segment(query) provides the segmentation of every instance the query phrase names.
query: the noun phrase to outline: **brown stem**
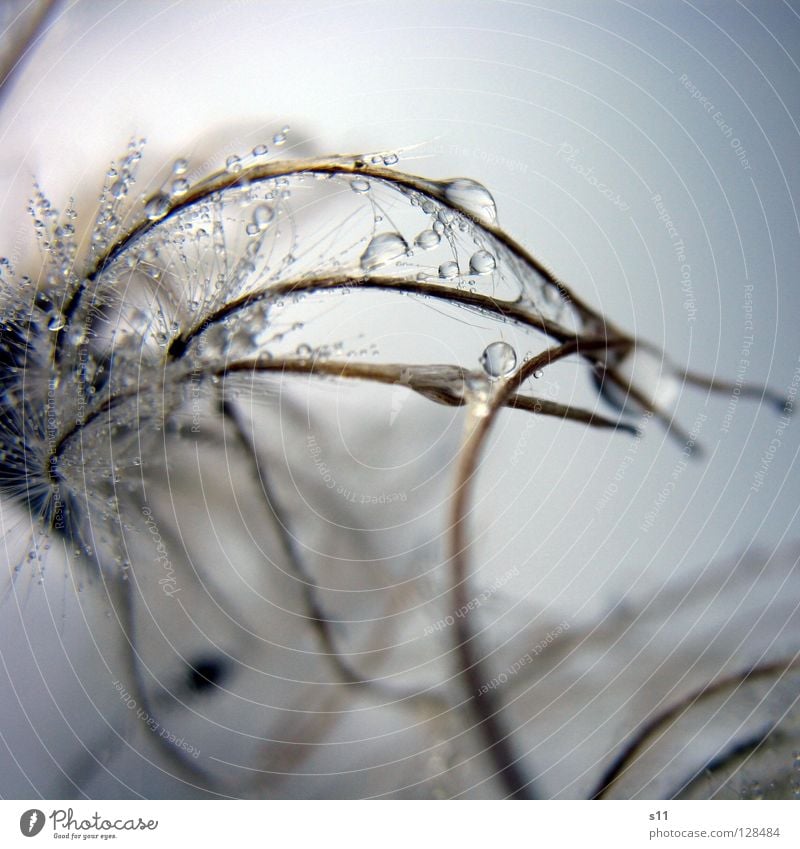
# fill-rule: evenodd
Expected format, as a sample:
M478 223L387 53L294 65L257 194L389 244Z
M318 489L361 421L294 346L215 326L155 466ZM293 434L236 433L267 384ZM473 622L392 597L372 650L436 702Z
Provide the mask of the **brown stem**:
M737 393L745 397L753 398L760 401L765 399L783 411L788 406L791 412L791 400L766 386L750 383L739 383L721 380L697 373L688 371L677 370L676 374L687 383L719 394Z
M140 657L136 645L136 633L132 582L136 579L132 572L126 582L116 577L108 581L103 577L104 586L114 609L123 635L132 687L136 695L137 702L143 709L142 713L136 712L144 724L146 730L154 736L157 744L177 772L176 776L195 789L208 793L214 792L209 789L214 783L209 773L179 747L173 745L164 738L154 733L150 722L156 721L157 714L147 693L142 674ZM217 796L226 796L226 793L213 793ZM103 570L99 568L99 574L104 575Z
M275 497L271 480L266 465L262 460L253 440L248 436L245 426L234 404L228 401L221 401L222 414L231 421L238 440L251 459L263 497L273 524L278 534L283 552L302 585L302 590L309 613L309 619L326 651L326 657L330 659L336 668L343 683L353 685L369 684L371 682L362 679L345 661L341 654L336 650L330 621L316 597L317 586L308 572L296 541L290 529L287 516Z
M588 351L614 349L628 344L627 340L608 340L605 336L583 340L575 339L547 350L527 362L514 374L499 384L484 410L473 404L467 423L467 430L459 459L451 521L450 558L453 572L453 596L455 609L459 610L468 603L468 554L467 513L481 452L498 411L507 404L524 381L546 366L572 354L581 352L584 345ZM474 711L478 717L478 726L484 737L487 750L494 762L497 775L504 784L508 798L529 799L536 798L533 779L527 776L512 748L509 734L503 729L500 714L503 708L494 689L479 694L489 676L483 672L483 661L467 616L456 616L460 670Z
M718 679L705 685L692 693L673 706L657 714L642 725L633 735L607 769L590 799L603 799L631 766L642 750L647 740L657 732L659 728L666 725L688 710L700 700L713 695L728 687L739 686L748 681L800 669L800 659L796 658L790 661L778 661Z
M241 311L259 303L296 294L355 289L399 292L405 294L418 295L465 305L538 330L561 342L574 337L574 333L556 322L523 305L513 302L496 299L478 292L451 288L438 283L379 276L361 277L344 274L340 275L313 277L276 284L262 291L247 294L228 302L171 342L168 353L173 360L180 358L194 339L208 329Z
M659 420L670 435L678 441L686 445L691 445L694 456L700 456L703 450L689 435L685 430L675 423L674 419L652 403L643 393L611 369L605 369L600 376L601 381L608 379L616 385L628 395L640 406Z
M20 32L14 32L11 26L6 32L6 37L11 43L11 47L5 53L4 60L0 66L0 102L6 97L13 84L14 78L18 76L35 43L43 34L49 19L55 11L59 4L59 0L43 0L39 5L39 9L28 13L31 4L26 4L26 8L19 15L27 15L27 19L19 26Z

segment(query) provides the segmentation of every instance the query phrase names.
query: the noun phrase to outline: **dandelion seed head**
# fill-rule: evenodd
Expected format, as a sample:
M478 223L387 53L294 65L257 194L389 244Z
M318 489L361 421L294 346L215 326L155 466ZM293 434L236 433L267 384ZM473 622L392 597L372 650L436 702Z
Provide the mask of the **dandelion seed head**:
M596 413L528 394L544 371L569 356L584 376L612 382L635 403L669 418L675 399L658 368L660 353L624 334L570 292L552 273L499 227L495 202L487 188L466 177L437 182L396 171L394 153L288 161L268 157L266 145L228 157L222 170L196 179L187 160L176 160L166 181L153 191L133 191L144 143L136 140L107 172L86 251L79 251L74 209L60 214L37 187L29 207L44 263L36 282L16 276L9 263L0 261L3 311L1 352L0 495L29 511L46 537L57 535L70 544L83 562L127 582L130 543L142 529L142 503L173 497L175 463L186 462L190 447L227 459L226 429L234 422L255 481L264 468L242 427L242 410L249 409L255 431L260 427L258 401L268 401L294 382L329 382L338 393L345 383L384 384L393 390L391 426L408 392L434 404L466 408L476 436L464 437L455 491L466 494L486 435L503 407L614 429L623 426ZM466 497L458 499L450 522L455 592L464 592ZM216 658L197 655L180 687L210 696L223 674ZM313 444L322 482L351 495L320 457L321 446ZM469 658L471 639L463 638L460 672L475 675L481 663ZM435 314L437 331L418 345L417 323ZM481 708L493 717L492 696L485 693ZM285 143L285 130L272 138L275 148ZM516 351L528 351L521 366Z

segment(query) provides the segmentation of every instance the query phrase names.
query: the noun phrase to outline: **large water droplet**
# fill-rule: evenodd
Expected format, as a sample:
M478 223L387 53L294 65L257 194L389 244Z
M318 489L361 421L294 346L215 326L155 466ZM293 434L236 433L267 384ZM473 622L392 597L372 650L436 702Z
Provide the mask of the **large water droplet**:
M431 229L422 231L416 238L415 244L421 248L426 250L431 249L439 245L441 238L439 234Z
M457 262L453 261L448 261L441 264L438 270L440 279L452 279L458 276L459 271Z
M488 274L495 270L496 266L496 262L494 256L486 250L479 250L470 258L470 271L475 274L482 275Z
M169 196L163 193L154 194L146 203L144 209L146 217L150 220L157 220L164 217L170 209L170 200Z
M480 358L480 362L485 372L492 378L498 378L509 374L516 368L517 362L517 358L516 353L513 347L504 341L497 341L487 346Z
M350 184L352 190L357 193L364 193L370 191L370 185L368 181L362 178L356 178L351 181Z
M392 232L377 235L371 241L361 257L361 266L363 270L370 270L403 256L408 252L408 245L400 234Z
M491 194L484 186L477 182L466 178L460 178L440 183L446 200L462 209L480 223L491 225L497 223L497 211L495 202Z

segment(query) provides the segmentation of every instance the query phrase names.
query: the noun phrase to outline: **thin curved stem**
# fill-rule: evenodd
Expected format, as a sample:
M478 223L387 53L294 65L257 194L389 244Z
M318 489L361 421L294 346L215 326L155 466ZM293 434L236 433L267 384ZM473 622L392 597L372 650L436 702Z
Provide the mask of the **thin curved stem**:
M461 367L449 365L429 366L394 364L378 364L305 358L280 359L267 355L256 359L231 362L204 372L211 377L224 377L238 373L262 373L299 374L347 379L358 379L392 385L402 385L430 400L450 406L463 406L466 402L466 379L470 372ZM533 397L510 394L504 403L510 407L590 424L599 427L611 427L630 431L631 427L624 423L619 423L588 411ZM60 481L60 459L68 443L85 428L120 405L142 393L142 386L136 385L107 398L80 420L73 424L58 438L47 468L55 483ZM590 349L597 344L595 339L588 338L567 343L573 353L580 346ZM627 340L604 341L606 347L626 347Z
M548 399L542 399L535 396L529 396L514 394L505 402L508 408L525 410L529 412L582 423L593 427L615 429L637 437L641 433L636 426L629 423L611 419L594 412L558 403Z
M251 458L267 508L280 539L283 552L302 585L302 591L309 613L309 618L325 651L325 656L333 664L343 685L378 690L394 701L413 700L418 703L426 703L436 711L435 718L447 712L449 707L438 697L429 693L403 691L377 680L365 678L347 662L337 648L331 622L317 596L318 586L306 566L295 537L291 531L289 519L275 495L271 477L253 440L248 436L246 427L233 403L222 401L222 413L233 425L237 439Z
M610 340L601 337L587 340L573 340L547 350L527 362L513 375L498 383L494 393L485 404L473 404L466 425L467 430L459 459L451 521L450 556L453 579L454 608L458 610L468 603L468 557L469 547L467 529L468 509L481 452L498 411L507 404L524 381L549 364L581 351L583 344L590 350L607 350L627 344L627 340ZM502 707L495 690L479 693L489 676L483 673L483 664L468 617L455 617L461 672L489 753L495 763L496 773L504 785L509 798L520 799L536 798L534 780L526 775L523 767L514 755L509 734L503 729L500 716Z
M263 290L247 294L228 302L171 342L168 352L172 359L180 358L194 339L207 330L253 305L293 295L351 289L387 291L433 298L453 303L458 303L540 331L558 341L565 341L575 336L574 332L534 310L519 303L494 298L475 291L457 289L423 280L406 280L395 277L374 275L367 277L348 274L309 277L284 283L277 283Z
M157 744L178 773L178 777L196 789L206 792L214 792L207 789L215 783L209 773L197 764L188 754L159 735L154 733L150 722L157 721L157 715L147 692L142 676L139 653L136 648L136 631L134 611L133 590L130 580L126 581L114 579L104 582L109 598L115 601L114 606L123 635L130 676L138 704L144 709L136 712L148 733L154 736Z
M60 0L43 0L39 4L39 9L28 13L29 4L19 15L27 14L28 20L23 21L20 26L20 32L13 32L6 37L12 41L12 45L5 53L0 64L0 105L8 95L14 82L32 51L37 41L43 36L50 18L60 4Z
M65 325L69 325L87 290L87 283L91 283L135 241L156 227L195 204L208 200L225 191L249 186L253 183L305 174L324 175L361 176L393 186L405 192L415 192L435 199L444 207L474 220L472 212L453 200L447 193L447 183L441 183L372 164L358 156L330 156L298 161L274 161L250 165L237 172L221 171L199 182L180 198L173 198L164 215L154 220L144 218L135 223L101 255L87 271L84 282L80 283L68 300L62 312ZM579 298L547 267L495 223L480 219L477 224L558 292L560 300L571 305L585 325L597 332L601 329L609 335L623 337L623 333ZM65 334L61 330L56 336L54 356L58 361Z
M702 699L715 694L727 688L740 686L748 681L784 673L800 669L800 658L795 658L790 661L778 661L718 679L707 684L692 693L673 706L657 714L642 725L633 735L607 769L590 799L603 799L630 767L643 750L646 743L658 730L679 717Z
M791 412L792 406L789 399L768 387L753 383L739 383L716 379L694 372L677 369L676 374L688 384L719 394L737 394L757 400L765 400L777 407L780 411Z
M601 383L607 378L629 396L640 406L659 420L666 430L668 434L681 443L690 445L695 456L699 456L702 450L683 428L678 425L671 416L650 401L645 394L619 375L612 369L601 369L599 377Z
M444 206L469 218L473 218L472 212L447 197L446 185L369 163L359 156L330 156L298 161L273 161L247 167L238 172L221 171L200 182L182 197L173 201L164 216L156 220L142 220L113 244L97 261L87 276L90 280L117 257L130 243L168 218L196 203L201 202L225 190L248 186L255 182L301 174L350 175L366 177L434 198ZM481 219L480 225L508 249L520 258L550 285L556 287L561 298L571 303L584 318L598 321L608 332L619 333L608 321L602 318L571 291L554 273L503 230L490 222Z

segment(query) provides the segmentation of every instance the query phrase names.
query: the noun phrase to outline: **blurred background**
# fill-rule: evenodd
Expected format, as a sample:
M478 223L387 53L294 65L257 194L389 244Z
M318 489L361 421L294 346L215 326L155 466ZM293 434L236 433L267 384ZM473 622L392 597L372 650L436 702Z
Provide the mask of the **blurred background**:
M34 180L60 208L71 197L91 206L110 162L134 136L148 138L143 171L152 175L181 155L206 172L289 127L280 156L397 150L400 170L438 178L469 176L490 188L502 225L585 300L620 327L659 346L673 362L722 380L756 382L791 397L800 383L798 182L800 7L796 2L476 2L148 2L58 3L6 93L0 112L0 250L21 269L37 267L27 203ZM478 589L504 580L483 637L522 634L536 611L545 611L544 623L570 623L573 667L562 666L547 686L562 697L578 669L604 680L605 646L642 641L631 624L658 636L633 680L620 683L619 704L659 672L659 650L680 669L691 669L712 635L729 628L732 640L697 671L698 681L711 679L734 660L791 655L791 630L797 606L798 423L765 404L676 384L676 420L695 433L705 453L689 462L656 421L648 423L642 441L511 413L502 415L481 469L472 524ZM99 626L87 622L64 569L52 568L45 583L5 599L0 620L2 731L0 794L11 797L60 795L73 758L96 745L98 720L79 708L88 688L74 669L89 666ZM575 777L597 770L643 715L632 710L615 731L546 786L551 795L580 795L591 783ZM182 794L168 778L130 793ZM679 625L669 619L691 590L698 598ZM106 776L83 793L126 794ZM8 28L29 4L7 3L2 22ZM434 412L430 428L451 428L454 414ZM427 406L415 399L406 409L426 416Z

